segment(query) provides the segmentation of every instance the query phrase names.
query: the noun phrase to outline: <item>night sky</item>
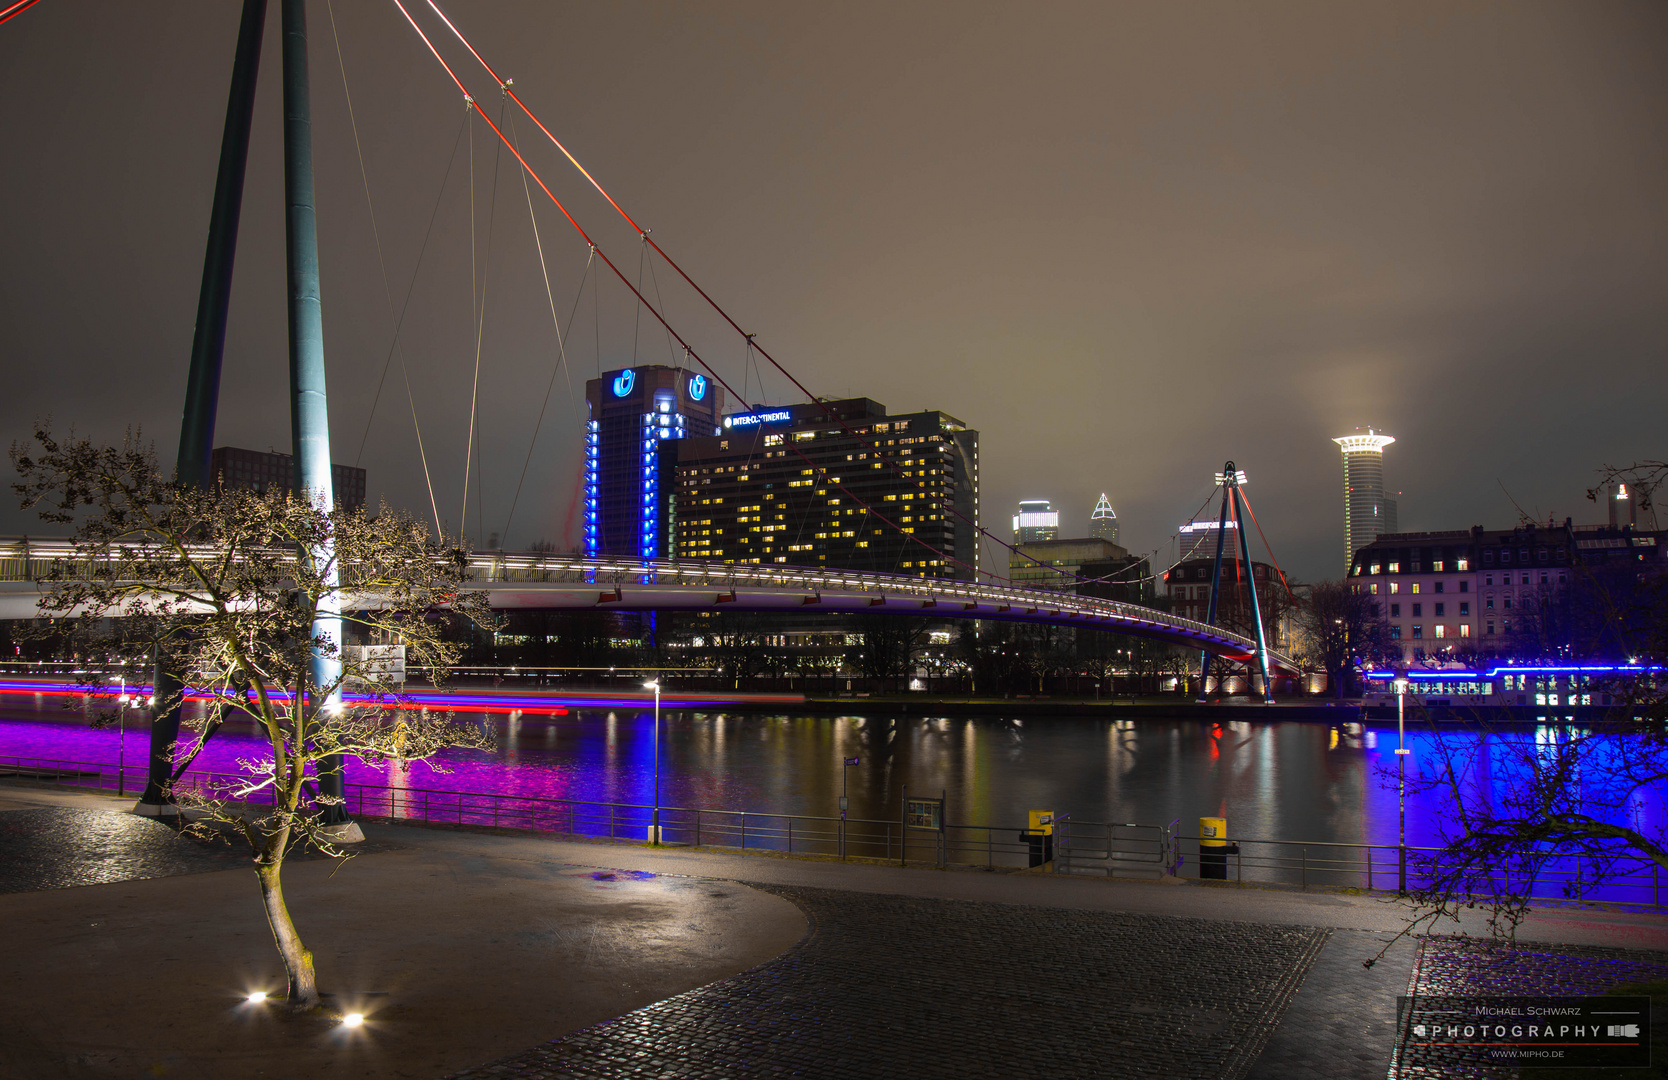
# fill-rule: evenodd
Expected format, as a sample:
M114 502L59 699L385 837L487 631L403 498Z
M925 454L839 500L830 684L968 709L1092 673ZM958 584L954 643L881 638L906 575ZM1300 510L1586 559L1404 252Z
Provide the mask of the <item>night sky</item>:
M1584 493L1601 465L1668 456L1662 437L1668 334L1668 4L1479 4L589 4L449 2L448 11L522 96L669 253L818 394L871 396L896 411L941 408L981 431L983 521L1003 538L1018 498L1053 499L1068 534L1083 534L1094 498L1108 491L1132 550L1160 549L1210 492L1212 472L1233 457L1280 563L1304 581L1337 576L1342 566L1341 469L1330 438L1370 424L1397 437L1385 464L1404 530L1510 526L1518 514L1599 521ZM520 174L495 145L390 1L335 0L335 16L387 272L385 293L326 3L310 3L314 129L334 459L367 467L372 497L430 515L400 358L409 376L443 520L459 525L477 326L472 299L470 141L473 134L474 287L487 306L480 362L483 491L469 495L469 534L503 531L547 385L554 385L507 544L573 543L584 380L603 368L680 359L616 279L582 281L588 250L535 186L535 209L572 375L562 371ZM138 424L173 462L239 4L45 1L0 27L0 323L6 380L0 434L21 439L37 415L104 440ZM271 0L216 442L288 451L277 0ZM779 374L744 374L744 349L660 263L642 277L704 357L757 401L794 400ZM532 161L629 277L639 274L639 239L523 119L517 128ZM494 116L497 90L455 43L441 47ZM393 325L416 269L401 347L372 414ZM41 531L7 501L0 532Z

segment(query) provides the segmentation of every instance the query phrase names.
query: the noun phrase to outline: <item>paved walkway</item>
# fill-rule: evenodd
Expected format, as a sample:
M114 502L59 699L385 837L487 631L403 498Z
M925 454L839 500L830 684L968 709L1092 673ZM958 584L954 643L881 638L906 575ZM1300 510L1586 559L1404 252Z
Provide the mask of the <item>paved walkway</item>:
M387 992L373 1053L315 1055L311 1076L607 1077L708 1076L980 1076L1385 1077L1391 1065L1396 994L1407 993L1416 947L1404 938L1371 970L1361 967L1402 925L1398 904L1375 897L855 864L373 824L365 831L384 852L350 861L333 880L327 861L292 867L292 901L328 985ZM139 994L100 985L108 1004L90 1004L82 960L115 950L101 975L153 964L129 946L145 935L171 958L192 950L199 972L165 988L178 1016L182 991L201 994L234 963L270 972L277 967L246 870L0 896L0 918L15 928L22 912L45 928L28 957L0 962L0 985L29 986L28 1001L0 999L10 1017L99 1009L156 1027ZM1531 917L1521 937L1579 947L1668 949L1668 919L1592 911L1550 911ZM39 993L40 969L71 956L62 1002ZM63 808L117 807L116 801L45 791ZM117 936L85 924L114 907L125 919ZM301 1031L291 1041L330 1050L330 1032ZM472 1029L442 1039L449 1008ZM0 808L35 796L0 784ZM165 904L189 906L170 922L154 912ZM57 1075L122 1076L89 1066ZM171 1061L168 1075L192 1075L191 1062ZM0 1033L0 1076L53 1074L8 1072ZM181 945L193 933L212 939L208 947Z

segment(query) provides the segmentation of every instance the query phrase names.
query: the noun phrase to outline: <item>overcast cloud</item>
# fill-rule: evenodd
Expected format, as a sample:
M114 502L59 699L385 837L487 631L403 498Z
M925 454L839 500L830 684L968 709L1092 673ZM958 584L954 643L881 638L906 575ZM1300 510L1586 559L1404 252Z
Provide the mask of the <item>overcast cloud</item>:
M1228 457L1249 473L1252 504L1283 566L1306 581L1339 574L1343 554L1339 457L1329 438L1370 424L1397 437L1385 465L1405 530L1510 526L1517 512L1598 521L1583 493L1600 465L1668 455L1662 436L1668 309L1668 6L1661 4L655 4L453 3L447 9L525 99L656 239L817 393L876 397L896 411L941 408L982 431L983 520L1002 536L1018 498L1051 498L1077 534L1101 490L1113 499L1128 547L1163 550ZM551 290L547 298L520 174L496 155L484 124L472 124L476 255L471 261L470 133L459 96L390 2L339 0L334 9L394 305L400 306L434 215L402 337L411 401L397 359L371 416L392 328L326 4L308 6L334 458L367 467L372 496L428 515L411 411L419 416L441 516L458 524L475 341L471 275L487 297L480 373L484 489L468 508L469 532L503 529L556 356L551 296L569 340L507 542L572 539L584 378L601 368L679 358L613 279L578 294L589 250L534 187ZM37 414L103 439L139 424L173 460L238 11L234 2L138 4L47 1L0 27L0 311L6 378L0 433L22 438ZM270 7L216 442L288 450L277 12ZM639 273L639 240L523 120L530 158L629 277ZM661 265L643 283L727 380L742 382L744 350ZM476 66L457 70L496 115L498 93ZM7 502L0 530L41 531ZM767 371L762 398L791 401L785 381Z

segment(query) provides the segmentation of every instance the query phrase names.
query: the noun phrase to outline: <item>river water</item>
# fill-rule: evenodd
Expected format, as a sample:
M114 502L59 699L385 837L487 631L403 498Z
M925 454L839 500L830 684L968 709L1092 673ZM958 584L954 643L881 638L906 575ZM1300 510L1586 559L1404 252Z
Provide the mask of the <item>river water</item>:
M897 821L904 793L947 798L945 818L955 824L1023 827L1029 809L1071 814L1074 820L1162 825L1179 820L1183 834L1193 834L1201 815L1225 816L1234 838L1391 845L1397 843L1396 726L1281 721L1216 723L1204 711L1198 719L1013 718L761 715L715 711L664 711L661 723L661 805L836 817L844 770L852 818ZM436 760L447 772L414 762L404 774L348 761L348 780L355 783L646 805L653 800L655 724L650 710L580 709L566 715L462 714L460 721L489 724L499 738L496 752L451 751ZM92 730L83 715L48 698L0 696L0 756L136 765L147 750L142 721L130 720L129 731ZM235 772L237 760L266 750L251 728L227 725L199 758L195 771ZM1407 843L1437 844L1437 816L1446 809L1435 795L1408 798ZM1665 819L1661 790L1635 792L1615 813L1638 827L1655 830ZM1480 759L1501 772L1485 783L1509 782L1511 743L1546 738L1546 728L1493 737ZM1436 760L1438 734L1409 726L1412 767Z

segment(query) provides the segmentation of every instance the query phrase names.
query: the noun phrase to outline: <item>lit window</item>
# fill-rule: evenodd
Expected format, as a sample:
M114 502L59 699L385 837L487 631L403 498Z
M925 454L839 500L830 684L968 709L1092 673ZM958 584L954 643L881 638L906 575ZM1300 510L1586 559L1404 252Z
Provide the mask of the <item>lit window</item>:
M1420 582L1414 582L1411 586L1411 592L1414 594L1419 594L1421 590Z
M1444 624L1437 624L1434 628L1434 636L1439 639L1445 638L1445 630L1446 628Z
M1400 590L1400 582L1391 581L1389 586L1389 590L1391 595L1399 594Z
M1471 635L1471 628L1469 623L1464 623L1459 626L1461 638L1469 638Z
M1399 561L1392 561L1388 563L1388 573L1400 573Z

